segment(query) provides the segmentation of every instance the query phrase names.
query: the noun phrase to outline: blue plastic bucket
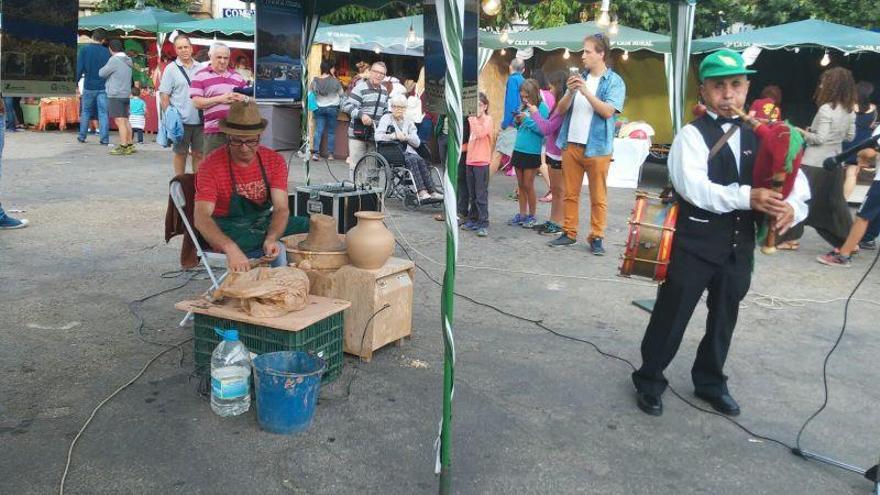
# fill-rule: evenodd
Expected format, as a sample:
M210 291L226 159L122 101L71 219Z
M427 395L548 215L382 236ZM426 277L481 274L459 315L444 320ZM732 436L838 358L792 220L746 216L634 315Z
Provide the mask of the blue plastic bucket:
M302 351L282 351L263 354L252 359L255 372L256 404L258 423L263 430L273 433L284 434L293 434L307 430L312 421L321 383L321 378L326 368L325 360Z

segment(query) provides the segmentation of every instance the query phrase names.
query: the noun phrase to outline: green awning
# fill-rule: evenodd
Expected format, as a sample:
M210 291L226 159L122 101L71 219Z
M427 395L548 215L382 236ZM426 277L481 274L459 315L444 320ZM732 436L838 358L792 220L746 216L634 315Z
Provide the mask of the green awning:
M604 34L608 31L598 27L594 21L530 31L517 32L508 34L508 40L503 42L498 34L481 32L480 37L480 47L492 49L513 48L527 48L532 47L547 51L566 49L570 51L581 51L583 47L583 39L587 36L600 33ZM671 53L672 45L670 36L653 33L623 26L619 26L618 34L611 37L611 48L630 51L645 50L661 53ZM703 44L694 41L694 48L698 45L705 50L719 45L709 43Z
M79 30L90 31L101 28L112 31L118 30L127 32L138 31L153 33L159 32L159 26L165 23L195 21L196 19L186 14L173 12L153 7L147 7L143 9L130 9L88 16L79 18L78 25Z
M236 35L253 36L255 32L255 23L254 18L238 16L217 19L191 20L183 22L170 22L162 23L159 27L160 32L170 33L176 30L183 33L201 33L207 35L224 35L229 36Z
M378 51L385 54L419 56L423 55L424 34L423 25L423 16L417 15L407 17L339 26L327 25L320 26L317 31L315 42L326 44L338 43L349 44L352 49ZM407 41L411 27L416 35L412 41Z
M867 52L880 52L880 33L814 19L806 20L731 34L707 38L695 41L695 43L711 43L735 50L743 50L751 46L756 46L766 49L780 49L790 47L809 47L832 48L846 53ZM695 48L694 52L706 51Z

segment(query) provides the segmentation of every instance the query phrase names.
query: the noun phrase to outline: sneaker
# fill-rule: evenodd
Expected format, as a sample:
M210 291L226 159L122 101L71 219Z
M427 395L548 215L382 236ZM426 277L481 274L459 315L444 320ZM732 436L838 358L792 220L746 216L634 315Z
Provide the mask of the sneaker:
M99 144L103 146L113 146L108 142L110 141L100 141Z
M565 233L561 233L559 237L548 243L551 247L566 246L574 244L578 241L569 237Z
M600 238L593 238L590 242L590 249L593 255L599 256L603 256L606 252L603 246L602 239Z
M527 216L526 216L521 225L522 227L523 228L528 229L532 229L537 225L537 221L535 217L531 215Z
M131 155L136 153L137 151L134 145L132 144L128 144L130 145L125 146L123 150L123 154L126 155Z
M553 222L549 221L544 225L546 225L543 230L539 231L539 234L544 235L556 235L562 233L562 228L558 225Z
M320 156L316 154L313 154L310 159L312 161L320 161Z
M511 226L522 225L523 221L525 221L526 217L518 213L517 212L507 223Z
M112 150L108 153L115 156L118 156L126 154L126 147L122 145L118 145L112 149Z
M461 229L469 231L473 231L477 229L477 225L473 222L471 221L467 221L467 222L461 225Z
M486 227L481 227L476 230L476 235L479 237L487 237L488 235L488 228Z
M84 144L86 143L86 139L87 138L78 136L77 139L78 142Z
M818 257L817 261L828 266L851 267L851 256L843 256L832 251Z
M431 199L441 201L444 199L444 195L440 193L436 192L431 192L430 195Z
M543 233L546 228L548 227L551 222L547 221L542 224L537 225L532 229L535 230L538 234Z
M870 241L865 241L859 242L859 247L860 249L869 250L875 250L877 249L876 240L872 240Z
M5 214L0 220L0 229L4 230L8 230L24 228L28 226L29 221L25 219L16 219Z

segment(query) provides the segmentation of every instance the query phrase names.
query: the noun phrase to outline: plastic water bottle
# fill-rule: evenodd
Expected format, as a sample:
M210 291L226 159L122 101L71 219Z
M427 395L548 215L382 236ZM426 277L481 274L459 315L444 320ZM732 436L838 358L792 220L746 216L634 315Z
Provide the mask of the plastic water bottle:
M250 406L250 384L251 366L249 350L239 340L238 331L233 329L224 331L215 328L215 332L223 338L212 353L211 370L211 408L218 415L223 417L239 415L248 411Z

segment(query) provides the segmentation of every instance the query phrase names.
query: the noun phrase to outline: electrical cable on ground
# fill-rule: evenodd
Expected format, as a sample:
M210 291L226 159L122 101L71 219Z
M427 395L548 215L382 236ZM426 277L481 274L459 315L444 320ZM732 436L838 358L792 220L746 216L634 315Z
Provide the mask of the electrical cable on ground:
M828 397L827 374L827 366L829 358L838 346L845 332L849 305L851 301L856 300L853 296L876 265L880 256L879 250L873 261L846 300L843 326L834 345L825 357L823 368L823 382L825 393L823 404L815 413L806 420L797 436L796 447L776 438L766 435L758 434L731 417L706 408L701 407L682 396L675 388L670 385L669 389L676 397L689 406L702 412L723 418L754 438L774 443L800 455L800 438L805 428L827 405ZM490 304L479 301L456 291L455 295L474 304L491 309L506 316L522 321L531 323L545 331L561 338L590 345L596 352L605 357L620 361L629 366L632 370L636 370L635 365L627 359L605 351L592 341L564 334L545 325L541 319L528 318L508 312ZM808 302L817 303L829 303L845 299L839 298L823 301L816 301L805 299L784 298L756 293L756 297L768 299L770 304L777 306L768 309L782 309L782 305L787 304L793 306L801 305ZM442 283L428 272L414 260L405 246L399 241L395 239L397 244L421 272L434 284L442 287ZM399 235L416 253L438 265L442 265L416 250L406 239L391 215L389 215ZM764 306L756 300L755 305ZM598 279L604 281L611 281L608 279ZM501 269L495 269L499 271L509 271Z
M351 394L351 387L357 375L360 366L355 365L354 370L351 377L347 383L346 388L346 392L340 396L334 397L335 396L319 397L318 402L319 403L323 401L330 401L347 400ZM365 338L369 325L376 315L385 310L390 308L391 304L385 303L382 307L374 312L368 319L364 325L362 336L359 349L359 353L363 348ZM354 363L360 363L363 359L359 354Z
M161 351L151 358L135 376L126 383L117 389L94 408L91 414L72 440L68 450L66 463L63 472L59 487L59 495L63 495L66 479L68 474L72 459L74 448L78 440L94 418L97 413L101 408L118 394L136 382L146 371L152 364L165 354L174 350L191 341L191 337L174 345L172 345Z
M850 304L854 296L873 269L880 258L880 251L879 249L867 270L853 289L845 303L843 321L840 331L833 345L826 355L823 361L822 375L823 379L823 400L822 404L803 424L798 432L796 439L796 448L791 451L796 455L802 456L801 441L802 435L809 424L820 414L824 411L827 406L829 398L829 394L827 370L829 361L832 355L838 347L846 331Z

